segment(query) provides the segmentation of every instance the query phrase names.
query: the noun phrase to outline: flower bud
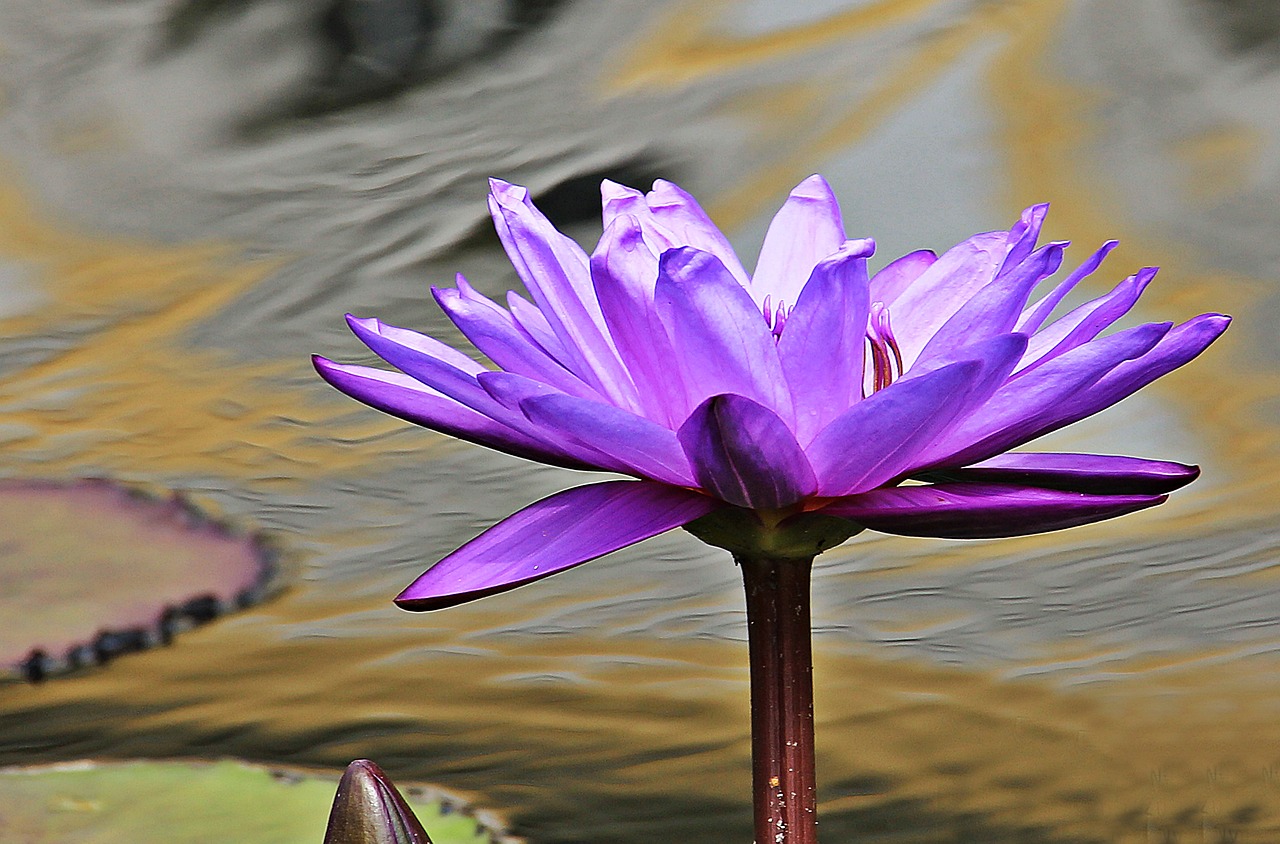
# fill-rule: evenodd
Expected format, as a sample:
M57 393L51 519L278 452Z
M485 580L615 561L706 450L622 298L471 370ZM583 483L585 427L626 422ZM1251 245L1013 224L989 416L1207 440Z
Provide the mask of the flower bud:
M379 766L368 760L356 760L349 765L340 780L328 824L323 844L431 844L431 840L406 802Z

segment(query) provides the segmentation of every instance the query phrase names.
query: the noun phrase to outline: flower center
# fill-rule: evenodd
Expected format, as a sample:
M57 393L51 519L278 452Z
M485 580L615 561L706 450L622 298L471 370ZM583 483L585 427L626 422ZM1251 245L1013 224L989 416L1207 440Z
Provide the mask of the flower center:
M889 308L882 302L876 302L871 305L866 330L866 337L870 350L862 391L864 399L868 394L868 385L871 393L884 389L903 374L904 366L902 354L892 330ZM780 339L791 310L783 300L774 305L770 295L766 295L761 305L762 315L776 341Z
M892 331L889 310L882 302L876 302L871 305L869 314L866 337L870 347L869 376L872 394L890 385L896 377L900 377L903 372L903 360L900 349ZM866 398L866 378L864 378L863 397Z
M775 310L772 306L771 295L766 295L761 306L762 314L776 341L780 338L790 311L785 302L779 300Z

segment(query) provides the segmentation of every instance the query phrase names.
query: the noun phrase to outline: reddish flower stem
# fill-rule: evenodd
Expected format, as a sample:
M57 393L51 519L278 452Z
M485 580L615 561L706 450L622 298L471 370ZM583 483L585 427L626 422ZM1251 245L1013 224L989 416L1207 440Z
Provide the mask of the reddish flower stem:
M746 597L751 675L751 705L755 842L759 844L817 844L810 610L810 576L813 560L735 557L742 568Z

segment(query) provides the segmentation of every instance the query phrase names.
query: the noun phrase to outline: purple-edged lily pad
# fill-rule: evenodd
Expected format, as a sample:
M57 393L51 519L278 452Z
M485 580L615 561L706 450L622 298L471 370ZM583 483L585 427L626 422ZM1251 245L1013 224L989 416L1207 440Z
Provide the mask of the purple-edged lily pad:
M257 602L273 569L272 555L259 537L239 535L206 517L180 498L153 498L108 482L87 480L63 484L35 481L0 481L0 618L0 663L15 667L29 679L38 680L52 672L106 661L121 654L168 642L179 630L209 621L231 608Z

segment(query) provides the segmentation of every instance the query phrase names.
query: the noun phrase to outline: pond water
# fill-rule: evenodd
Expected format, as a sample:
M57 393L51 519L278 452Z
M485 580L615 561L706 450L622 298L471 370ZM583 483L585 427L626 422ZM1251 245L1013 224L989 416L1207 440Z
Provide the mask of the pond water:
M583 243L598 237L596 181L672 178L702 198L745 256L754 254L771 213L795 182L820 171L835 185L850 234L876 236L881 259L1009 225L1024 205L1052 200L1047 239L1073 239L1075 261L1112 236L1122 241L1086 296L1149 264L1165 267L1135 315L1146 322L1217 310L1237 315L1232 331L1199 361L1045 446L1200 462L1205 476L1157 510L1041 538L966 543L862 535L821 559L814 577L821 834L830 842L1271 842L1280 838L1280 606L1276 477L1280 474L1280 25L1270 3L1241 0L882 0L878 2L396 2L7 0L0 8L0 439L6 478L65 480L98 476L174 489L285 546L287 589L276 599L186 634L175 644L42 685L0 684L0 765L85 758L222 757L333 767L367 755L398 778L433 781L472 793L535 843L750 840L745 632L739 580L729 557L677 531L529 588L435 614L403 614L389 600L426 566L502 516L587 476L534 465L418 430L344 399L313 376L307 354L368 360L340 319L346 310L456 339L427 293L460 271L491 296L518 284L485 220L486 176L527 184L556 220Z

